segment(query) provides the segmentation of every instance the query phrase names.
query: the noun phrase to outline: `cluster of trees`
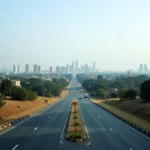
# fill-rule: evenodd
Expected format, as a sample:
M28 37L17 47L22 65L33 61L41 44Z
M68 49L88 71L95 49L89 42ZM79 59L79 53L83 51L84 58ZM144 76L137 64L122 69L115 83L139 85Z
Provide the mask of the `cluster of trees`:
M67 80L63 78L59 79L53 79L53 81L41 80L43 79L35 78L32 78L28 79L24 79L21 84L22 86L23 87L28 90L34 91L35 92L40 96L50 97L55 96L59 96L62 91L68 84Z
M19 100L23 100L27 99L29 100L33 100L37 98L37 94L36 93L25 89L20 87L15 87L13 86L11 81L8 79L6 79L1 82L0 91L5 97L6 99L6 96L10 96L12 99Z
M97 76L97 79L87 79L85 75L81 74L80 76L80 74L76 76L80 83L81 82L83 87L93 96L98 97L108 98L109 97L114 97L112 98L120 97L120 100L132 100L136 99L136 96L139 95L142 99L146 100L150 100L150 78L148 81L148 77L146 75L142 75L134 77L118 77L114 80L108 80L102 77L101 75ZM111 94L107 91L109 91L108 89L110 88L115 88L119 89L119 91Z
M0 106L1 108L4 104L4 101L3 101L6 96L10 96L11 98L11 99L23 101L21 100L32 100L36 99L38 95L41 96L50 97L55 96L59 96L61 92L68 84L71 80L72 79L72 75L65 75L61 78L55 79L52 80L54 81L43 80L39 78L30 78L30 79L18 77L21 82L22 87L17 87L13 86L11 80L7 79L5 79L1 82L0 89Z

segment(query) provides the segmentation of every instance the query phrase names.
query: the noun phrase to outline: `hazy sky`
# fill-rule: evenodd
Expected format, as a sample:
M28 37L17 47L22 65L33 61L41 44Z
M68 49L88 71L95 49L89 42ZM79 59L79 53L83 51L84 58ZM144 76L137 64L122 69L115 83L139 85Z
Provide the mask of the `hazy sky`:
M134 69L138 68L138 63L146 63L150 66L150 0L0 0L0 68L12 68L12 64L21 64L23 67L26 63L33 64L41 64L42 67L47 68L51 65L53 66L60 65L65 65L72 62L72 60L78 58L79 64L86 63L92 64L95 61L98 68L104 70L124 70L132 68Z

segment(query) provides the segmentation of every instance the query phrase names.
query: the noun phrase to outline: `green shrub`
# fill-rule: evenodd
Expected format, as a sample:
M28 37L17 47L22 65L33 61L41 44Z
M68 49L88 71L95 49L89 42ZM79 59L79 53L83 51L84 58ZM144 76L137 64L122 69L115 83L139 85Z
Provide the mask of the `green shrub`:
M74 115L73 119L77 119L79 117L75 116Z
M4 94L3 96L0 92L0 108L4 106L5 102L4 101Z
M74 126L78 126L79 124L80 123L76 122L75 121Z
M80 134L76 133L73 134L72 135L71 133L70 138L77 139L81 139L82 137Z

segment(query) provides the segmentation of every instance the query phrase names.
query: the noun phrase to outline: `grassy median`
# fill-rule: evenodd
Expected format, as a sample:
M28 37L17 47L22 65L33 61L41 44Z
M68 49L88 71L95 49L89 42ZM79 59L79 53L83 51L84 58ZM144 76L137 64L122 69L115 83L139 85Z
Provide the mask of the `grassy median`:
M69 118L68 123L66 137L69 141L76 142L82 142L84 138L84 133L82 121L80 115L80 113L77 101L73 101L72 104ZM76 103L75 105L73 104Z

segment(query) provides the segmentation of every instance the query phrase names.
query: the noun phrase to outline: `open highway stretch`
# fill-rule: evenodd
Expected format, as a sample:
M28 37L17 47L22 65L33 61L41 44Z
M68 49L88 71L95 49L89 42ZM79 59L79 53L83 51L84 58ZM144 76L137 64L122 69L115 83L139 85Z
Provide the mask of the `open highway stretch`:
M66 123L67 122L68 114L70 109L71 103L74 97L74 88L76 91L77 99L81 94L81 88L77 87L73 81L71 88L69 90L68 96L63 99L44 111L30 118L8 131L0 134L0 150L76 150L74 149L83 150L150 150L150 139L127 125L105 111L96 105L95 105L86 99L78 99L79 106L81 111L81 115L84 121L87 134L87 140L82 143L73 143L69 142L64 139Z

